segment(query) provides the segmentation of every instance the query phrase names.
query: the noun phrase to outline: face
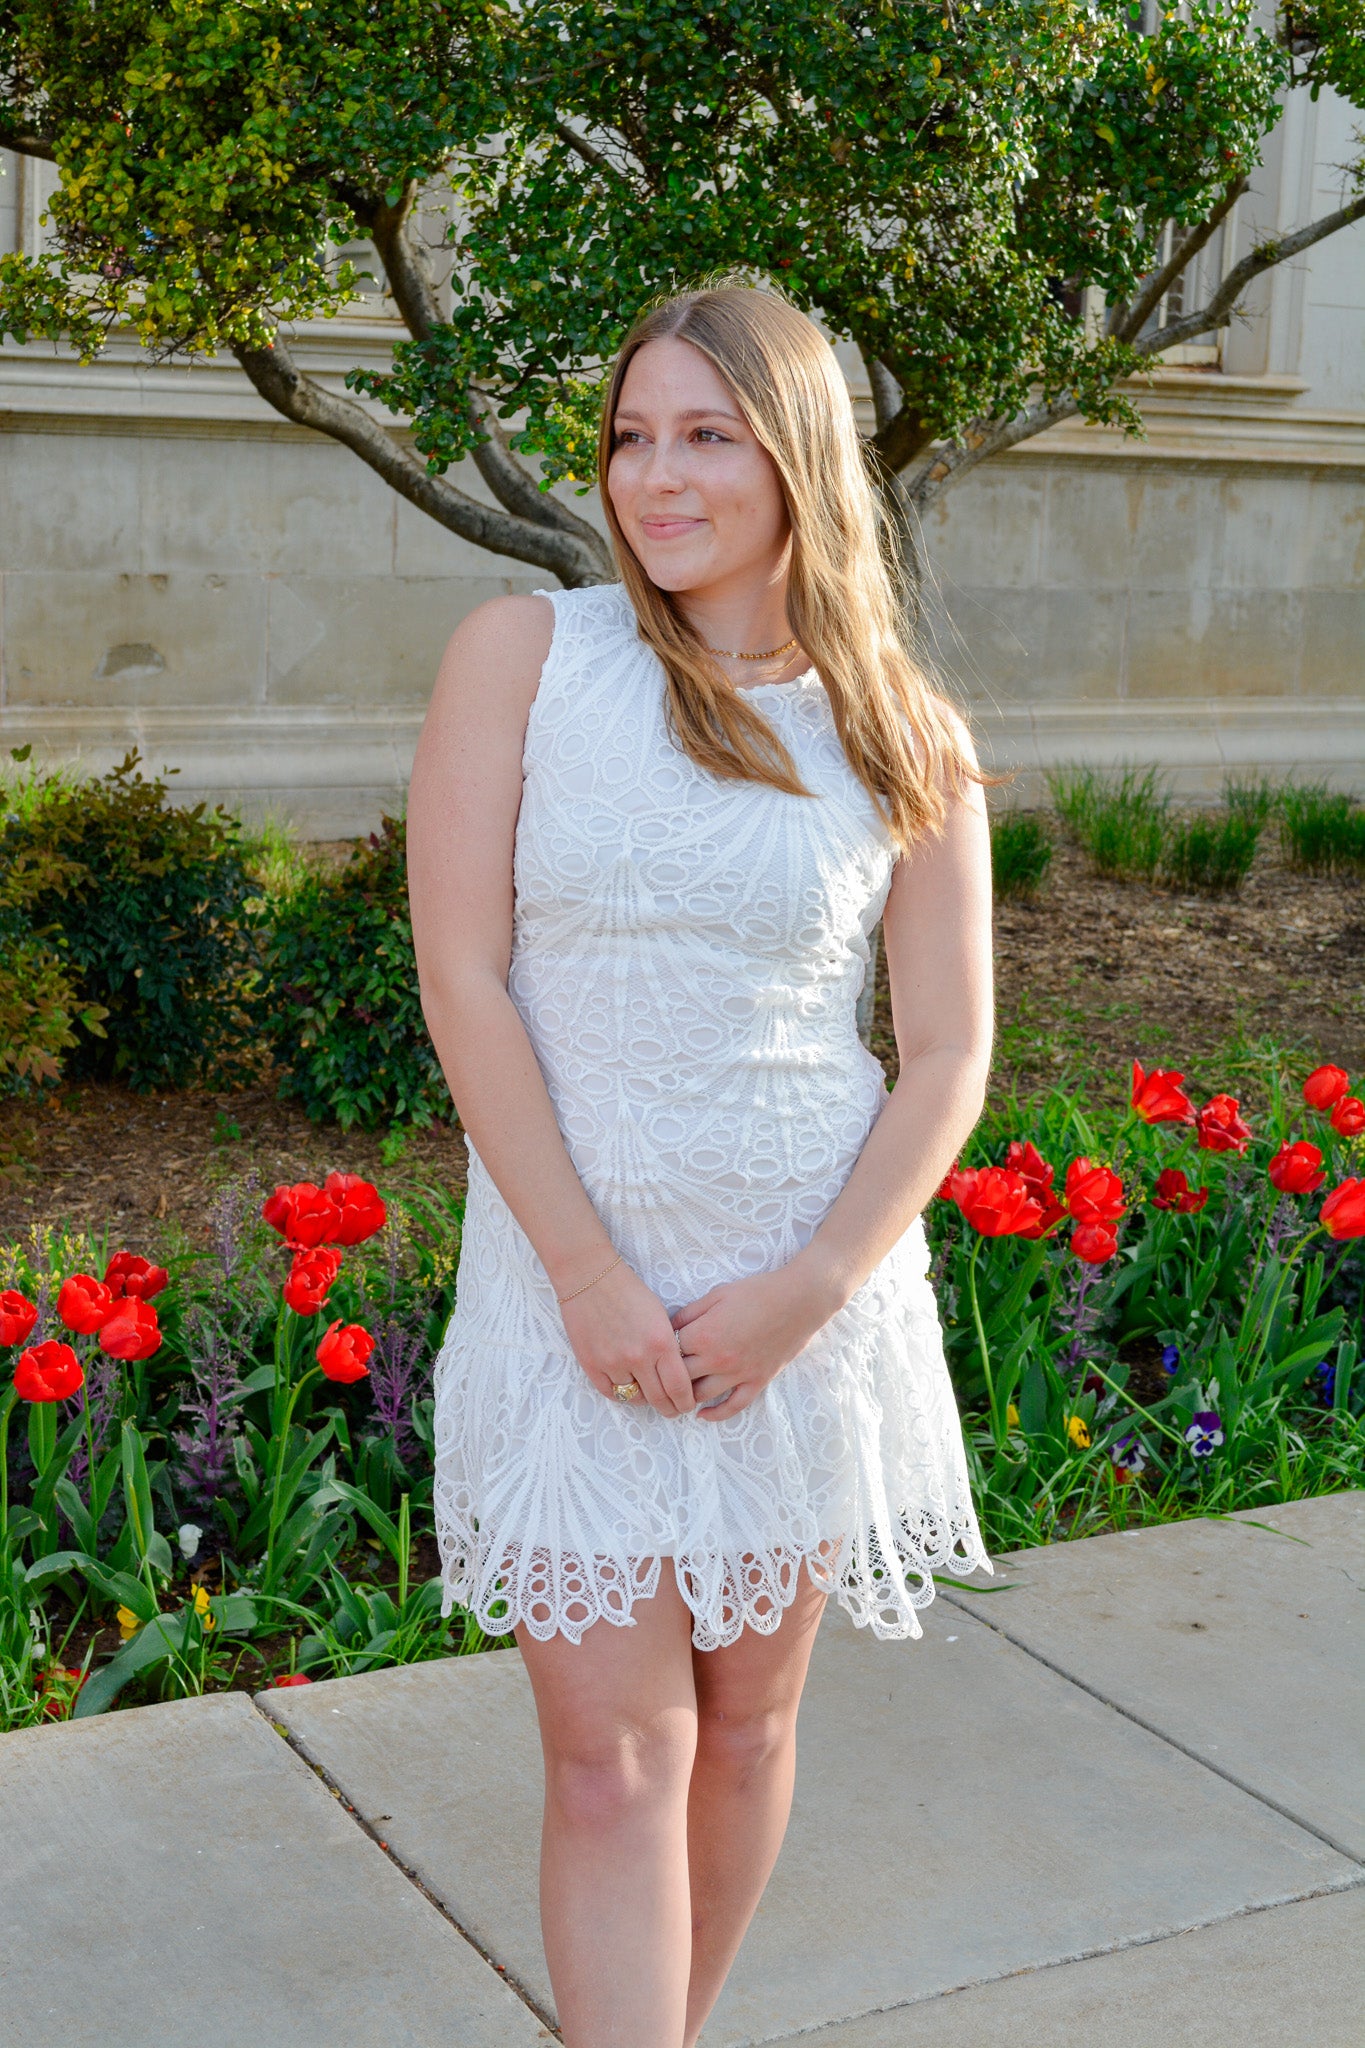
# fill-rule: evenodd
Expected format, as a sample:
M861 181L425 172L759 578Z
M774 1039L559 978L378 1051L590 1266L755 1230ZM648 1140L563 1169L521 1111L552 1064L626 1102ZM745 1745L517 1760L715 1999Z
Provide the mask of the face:
M776 467L743 418L735 398L709 359L689 343L670 336L647 342L632 358L621 387L608 474L609 496L624 533L649 578L661 589L672 592L718 591L784 578L790 551L790 525Z

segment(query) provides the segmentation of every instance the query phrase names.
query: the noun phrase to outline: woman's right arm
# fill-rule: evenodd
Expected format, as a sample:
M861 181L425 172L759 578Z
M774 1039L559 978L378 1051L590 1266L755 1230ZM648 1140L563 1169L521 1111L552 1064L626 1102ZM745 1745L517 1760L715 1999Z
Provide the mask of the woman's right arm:
M616 1251L571 1162L530 1040L507 988L513 929L513 847L522 787L522 754L528 716L551 640L554 610L544 597L498 597L476 608L456 629L443 658L416 754L408 802L408 881L423 1013L462 1123L513 1215L531 1242L558 1297L584 1291L562 1307L565 1328L581 1365L601 1393L634 1377L650 1404L671 1417L694 1407L691 1382L663 1304L624 1261L592 1287L586 1285L612 1261Z

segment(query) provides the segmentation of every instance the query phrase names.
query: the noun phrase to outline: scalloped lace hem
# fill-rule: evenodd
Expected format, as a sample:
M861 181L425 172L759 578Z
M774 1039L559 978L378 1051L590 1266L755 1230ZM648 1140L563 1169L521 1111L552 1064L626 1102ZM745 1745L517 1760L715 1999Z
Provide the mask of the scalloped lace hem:
M879 1640L915 1640L924 1634L916 1611L934 1600L936 1570L960 1577L994 1572L973 1521L947 1524L922 1516L914 1527L903 1516L892 1564L883 1559L874 1529L866 1531L843 1565L844 1538L827 1539L810 1551L779 1546L731 1557L715 1553L658 1553L643 1557L596 1555L588 1560L538 1544L526 1552L514 1542L496 1547L470 1531L462 1544L443 1544L443 1614L462 1607L487 1635L504 1635L520 1624L540 1642L560 1633L575 1645L597 1621L633 1627L635 1602L655 1597L664 1557L674 1564L677 1585L694 1618L692 1642L701 1651L733 1645L745 1627L771 1635L795 1597L803 1563L815 1584L836 1598L858 1628L869 1628Z

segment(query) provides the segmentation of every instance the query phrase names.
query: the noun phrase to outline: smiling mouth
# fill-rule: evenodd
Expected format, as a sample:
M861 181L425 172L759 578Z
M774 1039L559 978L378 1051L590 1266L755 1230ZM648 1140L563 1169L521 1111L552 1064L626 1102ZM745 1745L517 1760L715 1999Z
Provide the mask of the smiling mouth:
M672 518L650 519L641 519L641 529L651 538L664 538L673 537L690 532L704 524L704 520L688 518Z

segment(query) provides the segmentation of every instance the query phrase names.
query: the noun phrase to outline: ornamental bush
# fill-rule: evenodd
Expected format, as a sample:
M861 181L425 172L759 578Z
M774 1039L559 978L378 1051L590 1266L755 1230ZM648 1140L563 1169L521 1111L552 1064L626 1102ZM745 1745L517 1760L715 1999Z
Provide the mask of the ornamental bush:
M422 1017L406 887L404 821L385 817L380 831L356 849L339 874L310 873L269 906L262 927L266 1032L281 1075L281 1094L297 1099L314 1122L333 1118L345 1129L402 1121L422 1126L451 1113L450 1099Z
M171 805L163 778L145 778L135 750L105 777L74 784L63 775L28 774L9 793L0 835L0 918L9 918L1 1002L15 1016L29 1050L14 1071L35 1079L55 1079L58 1067L72 1076L119 1079L138 1091L201 1082L229 1084L246 1076L255 1032L253 942L245 909L251 886L242 854L240 824L221 810Z

